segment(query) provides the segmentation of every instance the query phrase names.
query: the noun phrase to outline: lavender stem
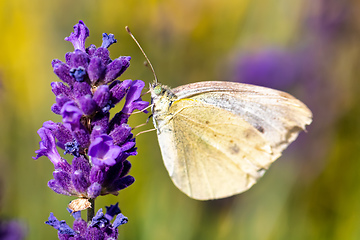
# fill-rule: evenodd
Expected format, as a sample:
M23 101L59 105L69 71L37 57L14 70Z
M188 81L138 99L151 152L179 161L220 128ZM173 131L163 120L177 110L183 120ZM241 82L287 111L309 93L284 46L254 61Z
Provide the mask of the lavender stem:
M87 222L91 222L94 216L95 208L95 199L89 199L89 201L91 204L91 208L88 208L87 211Z

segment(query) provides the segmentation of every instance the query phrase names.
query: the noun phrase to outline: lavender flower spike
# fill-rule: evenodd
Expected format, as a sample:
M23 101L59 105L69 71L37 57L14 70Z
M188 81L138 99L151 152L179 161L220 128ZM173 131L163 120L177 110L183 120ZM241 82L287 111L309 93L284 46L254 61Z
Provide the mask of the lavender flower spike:
M48 187L58 194L73 196L94 202L98 196L111 194L118 195L119 191L133 184L135 180L129 173L131 164L127 157L137 155L136 143L131 127L127 124L132 112L136 109L141 111L149 105L147 101L142 101L141 94L145 84L140 80L117 80L130 65L130 56L120 56L112 61L108 48L117 41L113 34L103 34L103 44L97 48L94 44L85 49L85 41L89 35L89 30L83 22L79 21L74 27L74 31L65 39L73 44L75 50L65 54L65 62L58 59L51 61L54 72L62 82L55 82L51 83L56 102L51 108L54 113L62 116L62 123L58 122L46 121L38 131L41 138L40 149L36 151L37 155L34 160L46 155L54 165L53 178L48 181ZM65 221L59 221L51 214L47 223L57 229L59 239L117 239L118 235L117 227L129 221L120 211L117 204L107 208L106 215L100 210L94 218L94 209L87 208L89 225L82 219L80 213L72 213L75 219L73 228L69 227ZM122 111L114 114L110 112L120 101L124 101ZM72 159L68 161L63 158L58 151L59 146L64 154L71 154Z
M130 56L121 56L114 60L110 58L108 47L117 42L113 34L103 34L103 45L97 49L93 44L85 50L85 41L89 34L89 30L83 22L79 21L74 27L74 31L65 39L74 45L75 51L65 54L65 62L57 59L52 61L53 70L63 82L55 82L51 84L52 90L56 97L56 102L51 109L56 113L62 116L63 123L46 122L38 132L41 138L40 149L36 151L37 156L33 159L37 159L41 156L47 156L55 165L54 178L48 182L48 186L57 193L67 195L94 199L100 195L112 194L117 195L120 190L129 186L134 182L134 178L128 174L131 165L127 158L137 154L135 140L131 131L131 127L127 125L128 119L135 109L142 110L150 104L141 100L141 93L145 84L140 80L116 80L130 65ZM117 113L110 120L110 110L122 100L126 100L122 111ZM74 157L71 164L60 156L57 147L63 148L65 154L71 153Z

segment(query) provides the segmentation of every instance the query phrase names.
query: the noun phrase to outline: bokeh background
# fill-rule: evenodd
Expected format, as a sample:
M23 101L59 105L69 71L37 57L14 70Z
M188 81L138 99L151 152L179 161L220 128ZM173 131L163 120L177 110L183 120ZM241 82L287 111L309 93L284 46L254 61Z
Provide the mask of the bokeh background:
M126 55L132 56L131 66L119 79L141 79L147 83L153 80L152 72L143 65L144 57L123 28L128 25L150 58L160 81L173 87L187 83L206 80L226 80L253 83L286 91L301 99L313 111L314 121L271 167L262 179L247 192L227 199L203 202L190 199L174 187L162 163L155 131L137 136L138 155L129 159L133 165L131 173L137 181L118 196L99 197L95 209L117 202L130 221L120 228L120 239L182 239L360 239L360 70L360 5L358 1L312 0L222 0L154 0L150 1L82 0L47 1L43 0L0 0L0 216L2 220L18 220L26 231L26 240L57 239L56 229L44 224L51 212L71 225L73 220L65 208L72 198L56 194L47 187L47 181L52 178L53 165L44 156L35 162L32 158L40 140L36 132L45 120L62 121L49 110L55 99L51 91L50 82L58 80L51 67L51 59L58 58L64 61L64 53L73 50L72 44L63 40L72 30L72 26L82 19L91 30L86 46L92 43L100 47L102 32L114 33L119 42L110 47L111 58ZM146 121L148 114L133 115L130 125L135 126ZM152 128L152 123L134 132Z

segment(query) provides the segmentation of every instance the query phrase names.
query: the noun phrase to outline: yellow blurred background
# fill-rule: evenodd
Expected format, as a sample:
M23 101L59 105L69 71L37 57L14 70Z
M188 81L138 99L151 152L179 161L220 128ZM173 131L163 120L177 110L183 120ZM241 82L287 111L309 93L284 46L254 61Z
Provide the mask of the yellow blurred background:
M47 181L52 178L53 165L44 156L35 162L32 158L40 140L36 132L46 120L61 121L50 109L55 100L49 83L59 80L52 71L51 60L55 58L63 60L66 52L73 51L71 43L64 41L79 20L83 20L90 30L86 45L93 44L100 46L102 32L115 34L118 42L109 48L113 59L121 55L132 57L131 66L119 79L141 79L147 84L153 80L152 72L143 65L144 57L124 29L127 24L143 47L155 68L159 81L172 87L203 80L223 80L247 82L275 88L289 92L307 104L314 114L314 121L284 153L270 168L263 178L247 192L227 199L203 202L190 199L173 185L162 162L155 132L143 134L137 137L138 155L129 159L133 165L131 173L137 181L118 196L100 197L96 203L96 209L118 202L122 211L129 219L129 223L119 228L120 239L158 240L215 239L360 239L360 108L359 104L360 58L360 4L356 1L262 0L166 0L151 1L79 0L48 1L42 0L0 0L0 219L19 219L27 228L27 240L57 239L56 229L44 224L51 211L60 220L66 220L71 227L73 219L65 209L72 198L55 193L47 187ZM145 122L148 115L138 114L131 117L130 125L135 126ZM134 132L152 128L152 123Z

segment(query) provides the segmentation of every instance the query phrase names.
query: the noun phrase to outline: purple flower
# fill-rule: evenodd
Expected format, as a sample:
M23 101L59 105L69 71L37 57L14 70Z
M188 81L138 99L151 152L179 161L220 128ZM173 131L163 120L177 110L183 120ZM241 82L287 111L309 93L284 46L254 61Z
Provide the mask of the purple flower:
M64 124L68 129L72 131L80 129L80 120L82 115L82 111L78 108L74 102L68 102L62 107L61 112L63 119Z
M86 26L83 21L80 20L79 23L74 26L74 32L72 32L70 36L65 38L66 41L70 41L73 45L75 50L78 49L84 51L85 51L85 41L86 39L89 35L89 30Z
M145 85L144 81L139 80L135 80L130 87L127 96L126 94L126 99L125 104L122 110L123 113L128 114L132 113L135 109L142 110L148 106L148 102L142 101L141 96L141 92Z
M116 159L119 155L121 151L120 147L113 144L113 140L110 136L103 134L94 139L91 144L89 148L89 152L88 153L93 164L96 165L100 166L104 165L108 165L110 166L115 165L116 161Z
M236 77L239 82L247 83L269 87L277 89L285 89L293 84L298 78L300 72L299 66L296 61L295 57L291 53L284 50L276 49L267 49L264 51L260 51L255 53L251 53L243 54L239 59L236 68Z
M103 40L101 47L106 48L107 48L114 43L118 42L117 41L114 36L113 34L109 34L109 35L105 33L103 33L103 35L101 36L103 36L102 40Z
M10 221L4 221L0 220L0 239L3 240L20 240L25 239L26 231L25 227L19 222L14 220Z
M72 42L75 50L65 54L65 62L57 59L52 61L54 72L62 82L52 82L51 87L56 101L50 109L62 117L62 123L55 123L47 120L38 131L41 141L39 142L40 148L36 153L35 160L42 156L46 156L54 164L53 179L48 181L48 187L56 193L71 196L75 196L94 203L97 196L110 194L118 195L119 191L133 184L135 180L129 173L132 164L127 160L129 156L137 154L135 139L131 132L132 128L126 123L134 110L143 111L150 103L141 100L141 93L145 84L140 80L115 80L129 67L131 58L127 56L120 56L114 60L110 58L108 47L117 42L113 34L103 34L103 44L98 48L92 45L85 49L85 41L89 34L89 30L83 22L79 21L74 27L74 31L66 40ZM75 219L72 229L65 221L60 221L51 213L46 224L54 227L58 232L59 239L118 239L118 227L128 221L116 204L109 207L104 215L101 208L89 223L83 220L80 212L70 213ZM110 119L110 112L120 101L124 101L124 108ZM68 162L59 154L58 147L62 149L64 154L70 154L74 157ZM90 216L94 215L93 209L89 208L87 211ZM74 204L73 209L81 209Z
M129 66L131 57L127 56L128 57L120 57L116 59L109 64L107 65L104 80L105 83L109 83L111 82L121 75Z
M110 58L108 49L116 40L113 34L103 34L103 42L101 47L97 48L93 45L85 49L85 41L89 34L89 30L83 22L79 21L74 27L74 31L66 40L73 43L75 51L65 54L65 62L56 59L51 62L55 73L63 82L55 82L51 83L52 90L56 97L56 102L52 107L53 112L62 116L62 123L55 123L51 121L45 122L38 132L41 138L40 149L36 151L37 155L34 159L44 156L48 157L54 165L53 179L48 182L48 186L56 193L71 196L94 199L100 195L112 194L117 195L120 190L129 186L134 182L134 178L128 174L132 164L126 159L132 155L137 155L135 141L127 122L131 114L135 109L142 110L147 107L149 103L141 100L141 92L145 84L140 80L126 80L122 81L116 80L130 65L130 57L121 56L114 60ZM110 119L110 110L123 99L125 101L123 110ZM70 154L75 156L70 164L60 156L57 147L63 148L65 154Z
M75 212L71 214L75 219L72 229L65 221L59 221L51 212L48 219L45 223L53 227L58 231L58 235L59 239L118 239L118 227L128 222L128 218L123 215L120 210L117 204L106 207L107 210L105 215L102 210L103 209L99 209L89 225L81 217L80 212ZM111 222L114 217L116 217L112 224ZM67 210L71 213L71 210Z
M39 137L40 135L41 139L43 140L39 142L40 148L40 149L34 152L37 153L37 156L32 158L36 161L39 157L44 156L48 157L50 161L54 164L55 168L61 164L65 160L61 158L60 154L57 150L55 142L55 138L50 130L44 127L43 127L38 130Z

